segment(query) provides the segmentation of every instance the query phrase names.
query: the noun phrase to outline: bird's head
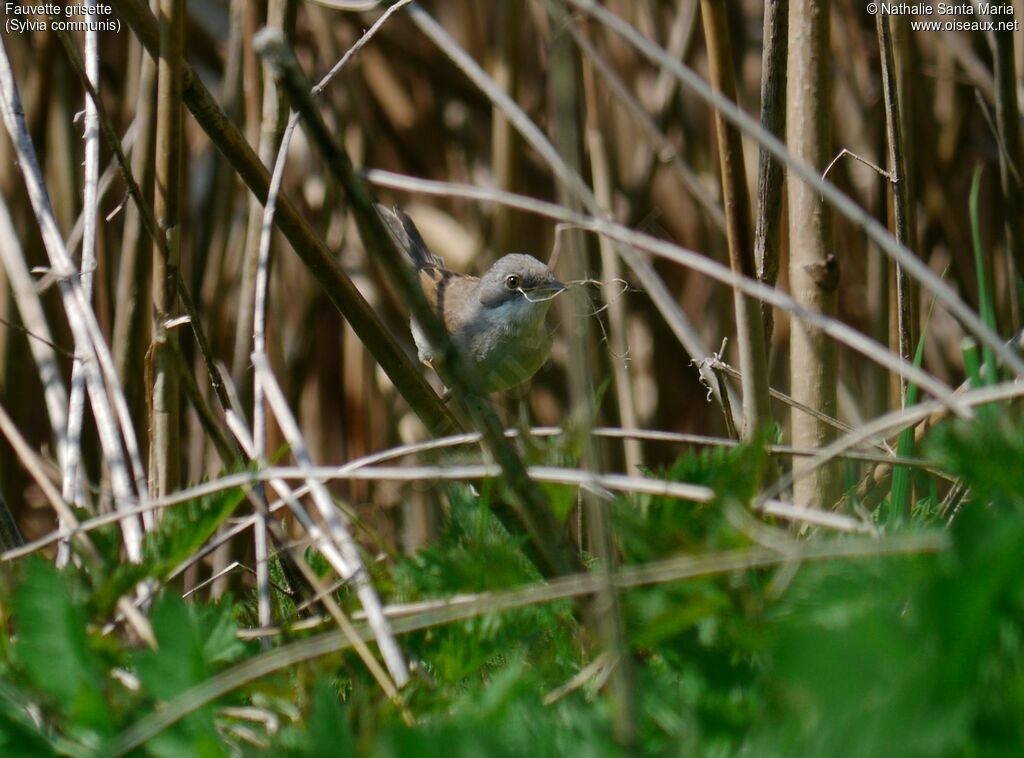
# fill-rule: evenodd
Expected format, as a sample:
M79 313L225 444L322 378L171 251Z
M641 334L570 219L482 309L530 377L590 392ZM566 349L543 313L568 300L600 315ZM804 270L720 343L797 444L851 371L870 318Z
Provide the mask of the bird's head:
M519 322L532 320L542 317L547 311L554 297L566 289L566 285L559 281L544 263L527 254L510 254L499 259L481 279L479 290L480 303L487 312L500 313L507 319Z

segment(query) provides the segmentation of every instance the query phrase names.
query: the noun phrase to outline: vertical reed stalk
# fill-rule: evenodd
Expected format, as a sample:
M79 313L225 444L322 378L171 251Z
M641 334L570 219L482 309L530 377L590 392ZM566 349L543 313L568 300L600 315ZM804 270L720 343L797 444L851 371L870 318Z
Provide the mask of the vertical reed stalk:
M82 254L81 259L81 285L86 300L92 302L93 272L96 266L97 218L99 171L99 119L96 105L90 95L86 93L84 123L85 159ZM85 401L85 383L81 364L76 362L72 368L67 434L64 445L62 495L65 500L84 505L83 474L81 468L81 440ZM99 88L99 54L96 30L86 30L85 35L85 64L86 74L94 89ZM69 557L69 543L62 543L58 563L63 565ZM95 0L88 0L88 20L95 21Z
M757 277L751 221L751 209L745 171L741 133L716 110L715 119L720 161L730 267L735 272L750 278ZM743 439L751 439L759 429L771 422L767 353L764 336L764 325L758 301L734 289L734 303L743 392ZM726 0L701 0L701 6L713 88L735 103L737 92L727 13Z
M780 138L784 136L786 124L786 64L788 49L788 26L789 0L765 0L764 15L764 45L762 55L761 99L760 110L761 126L768 132ZM778 277L782 213L783 183L785 174L783 164L762 146L759 153L756 219L754 241L754 252L758 280L773 287ZM773 329L773 310L766 304L761 305L766 350L770 349Z
M895 19L885 14L878 14L876 18L878 36L882 59L882 78L886 117L889 177L892 200L892 224L897 241L912 251L917 247L912 238L912 203L905 147L905 130L902 122L904 110L901 106L902 95L899 90L892 26ZM897 264L895 273L896 319L896 338L894 347L901 358L912 361L915 341L913 296L910 279L903 267ZM901 408L906 406L907 382L902 376L899 380Z
M1020 305L1022 282L1024 274L1024 183L1022 179L1024 164L1022 160L1021 131L1017 92L1018 81L1014 66L1014 47L1013 30L1000 30L993 33L996 98L996 122L1000 148L1000 175L1004 209L1004 226L1006 242L1006 258L1012 334L1018 334L1023 323Z
M829 0L791 0L789 19L787 118L788 147L795 156L821 172L831 158L829 61L830 5ZM788 183L790 260L789 269L790 285L794 299L803 307L832 317L837 313L838 263L833 254L831 213L821 194L807 183L791 175ZM836 413L837 347L822 331L794 318L791 323L791 393L795 400L833 417ZM823 466L794 484L794 499L798 505L828 505L835 501L838 482L835 466ZM799 447L816 448L828 443L833 435L831 427L802 413L794 412L791 417L792 444Z
M602 292L608 307L608 340L620 423L623 427L635 429L639 426L631 376L626 362L628 354L627 317L625 305L616 280L622 279L620 261L610 240L601 235L598 239L601 259ZM586 140L589 153L595 198L600 205L611 212L613 205L612 165L602 131L593 65L589 61L583 68L584 93L586 100ZM626 439L624 443L624 458L627 472L635 472L643 460L642 444L636 439Z
M520 3L515 0L499 0L494 10L497 17L494 23L496 52L492 64L493 77L498 86L515 100L518 83L519 61L519 23ZM516 192L519 176L519 164L521 153L519 136L502 110L496 106L492 106L492 163L497 188ZM510 209L498 206L495 211L494 230L492 236L494 249L502 254L513 250L518 236L514 226L517 215Z
M118 374L126 388L133 410L140 419L147 404L139 395L140 382L127 380L142 375L149 324L148 311L145 306L149 299L146 284L151 270L150 255L139 209L132 202L126 206L116 284L116 296L112 346ZM135 107L137 136L131 157L131 171L145 196L149 197L153 187L153 153L155 148L156 62L139 45L139 80Z
M187 11L185 0L161 0L160 8L154 211L160 233L164 234L167 244L166 257L158 244L153 245L152 287L153 307L152 341L147 359L147 374L150 379L150 492L155 497L164 496L176 488L179 475L179 411L178 382L169 342L176 339L176 334L165 326L174 314L181 241L180 197L183 150L182 110L184 35Z
M253 259L253 310L251 316L243 320L252 326L253 352L266 356L266 315L273 232L272 219L264 219L264 214L255 198L251 198L249 233L246 260ZM287 120L287 109L283 93L279 93L270 68L265 65L259 153L260 158L267 167L271 167L282 144L282 138ZM258 614L261 625L268 626L271 622L271 608L267 524L262 509L258 509L254 528L258 599ZM255 383L253 395L254 443L256 460L262 463L266 458L266 412L262 385ZM280 29L290 38L294 30L286 21L290 16L294 21L294 3L286 0L270 0L267 12L267 26ZM265 498L264 488L260 487L256 496Z
M607 499L585 489L581 493L590 550L596 558L604 580L589 609L589 620L604 648L618 659L611 681L612 718L616 741L627 750L635 744L637 737L634 688L619 594L613 586L612 578L616 567L615 546ZM578 175L584 175L584 134L582 73L579 53L566 27L575 21L560 7L548 2L552 36L549 77L551 118L555 132L554 144L566 164ZM597 416L593 376L597 367L594 335L589 328L589 320L578 317L586 308L586 298L579 289L569 291L562 299L563 326L569 346L569 388L571 424L582 443L581 465L584 470L594 472L602 470L602 452L596 438L590 432ZM561 266L563 275L571 280L587 279L589 271L585 241L580 231L572 230L565 234ZM560 203L578 212L584 202L563 183L558 189Z

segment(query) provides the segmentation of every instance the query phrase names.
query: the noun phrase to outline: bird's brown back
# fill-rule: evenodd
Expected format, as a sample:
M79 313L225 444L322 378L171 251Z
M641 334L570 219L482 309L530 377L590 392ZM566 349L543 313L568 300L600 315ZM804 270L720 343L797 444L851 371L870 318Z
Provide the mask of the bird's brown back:
M442 320L447 331L451 334L464 325L458 314L463 314L474 310L461 307L462 303L473 296L479 283L479 278L457 273L433 266L423 266L418 270L420 284L428 302L438 316Z

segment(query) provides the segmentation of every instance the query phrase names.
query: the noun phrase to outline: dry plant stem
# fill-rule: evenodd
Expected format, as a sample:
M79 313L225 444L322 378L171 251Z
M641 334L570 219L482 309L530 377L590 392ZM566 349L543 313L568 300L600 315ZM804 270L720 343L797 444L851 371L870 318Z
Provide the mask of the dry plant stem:
M821 171L790 151L779 139L763 130L760 125L730 101L716 93L691 69L674 59L620 18L592 0L560 0L601 22L624 38L646 57L673 73L685 86L707 102L786 165L790 179L799 179L820 194L837 210L859 228L889 256L902 265L906 271L931 293L983 344L995 351L1001 362L1018 374L1024 374L1024 358L1014 353L939 277L914 255L896 242L883 226L848 196L821 178ZM790 24L795 17L791 1ZM794 38L791 27L790 41ZM789 74L792 83L792 70Z
M146 359L146 369L150 414L150 492L153 497L163 496L177 488L180 473L179 425L179 391L177 375L173 368L170 342L177 339L175 332L165 325L174 316L181 242L180 212L181 172L184 151L182 113L184 38L187 10L184 0L160 0L160 24L157 90L155 177L153 209L160 235L166 240L166 247L154 241L153 250L152 285L153 314L151 344Z
M910 224L912 216L905 146L905 132L902 122L901 98L904 93L899 92L893 41L892 24L897 19L885 14L877 14L876 19L877 31L882 58L882 79L885 104L889 168L892 199L893 227L898 244L912 250L916 247L911 238L912 230ZM912 296L909 278L901 265L897 264L895 273L896 291L896 351L904 360L913 360L915 337L914 333ZM900 406L906 405L907 381L900 379Z
M616 585L624 589L779 565L789 563L936 552L948 549L948 535L942 532L885 539L858 539L835 544L809 545L793 552L780 552L763 547L701 556L687 556L639 566L625 567L616 577ZM104 754L118 756L131 751L194 711L251 681L302 662L347 649L352 644L343 633L329 632L281 647L253 658L204 681L167 703L165 707L138 720L101 748ZM478 616L592 593L599 578L588 572L509 591L448 600L438 606L396 618L395 628L398 633L412 632Z
M516 97L518 86L520 38L521 31L519 27L520 0L499 0L494 10L498 21L494 24L496 53L491 65L493 77L498 86L512 98ZM521 144L516 132L500 108L492 107L491 154L496 186L507 191L515 191L518 186ZM517 242L514 215L509 208L500 207L495 210L493 240L494 249L505 251L514 249Z
M837 559L943 551L949 548L948 534L937 529L927 533L882 539L855 538L841 542L802 543L792 540L777 546L762 546L695 556L683 555L651 563L624 567L616 579L617 585L623 589L771 566ZM417 630L463 618L462 614L475 607L479 613L495 613L517 607L563 599L569 591L569 596L586 594L587 588L597 583L593 574L582 574L548 583L538 583L500 592L458 595L447 598L386 606L385 612L400 632L412 631L407 625L418 618ZM281 634L281 629L239 632L239 637L245 639L267 634ZM310 628L310 620L304 620L293 627L297 630Z
M311 477L307 482L311 488L313 500L334 544L338 546L343 561L338 574L353 585L374 630L380 650L390 673L398 687L403 687L410 677L402 654L394 641L388 624L380 613L380 601L372 585L356 545L324 485ZM311 468L313 463L303 438L271 371L265 355L253 353L252 357L256 372L256 380L261 386L294 457L301 468Z
M3 242L0 246L0 257L21 319L28 332L39 339L28 339L28 346L34 360L42 388L54 446L58 461L64 460L63 449L67 427L68 396L62 377L59 362L53 346L54 342L39 295L28 267L27 260L4 197L0 193L0 238Z
M179 345L175 342L170 345L170 359L185 394L190 400L204 430L210 438L217 450L219 456L227 465L238 463L240 450L232 444L224 433L219 420L207 403L197 383L196 379L183 355Z
M613 585L613 576L618 567L607 501L588 488L581 491L589 548L597 562L594 573L603 579L587 611L588 621L603 649L622 661L613 673L609 692L615 742L627 749L635 746L637 735L633 673L629 659L620 599ZM563 159L578 174L583 174L585 126L584 117L585 99L580 86L583 73L578 52L565 29L575 25L561 6L547 3L552 36L549 70L550 109L557 147ZM562 299L570 358L569 365L570 417L582 445L581 472L585 474L603 469L601 450L597 439L590 432L597 416L592 377L596 372L594 336L589 328L589 319L572 318L571 313L579 313L585 295L577 288ZM561 263L564 274L571 280L587 278L588 272L587 252L581 231L573 230L566 235ZM562 184L558 189L561 203L577 209L581 201Z
M728 384L724 377L725 373L718 368L720 361L710 360L711 368L711 373L714 378L715 382L713 386L718 388L718 395L721 400L726 426L726 433L732 439L738 440L742 438L740 432L736 427L734 422L735 416L731 407L728 394L725 390Z
M86 532L78 530L79 524L73 511L51 481L45 472L44 465L21 434L3 406L0 404L0 432L8 441L16 455L56 512L62 527L73 531L76 540L80 545L85 558L91 562L98 565L104 561ZM158 646L153 631L147 619L137 611L127 598L118 599L117 606L133 629L148 646L154 649Z
M189 488L159 501L147 504L147 508L165 507L227 489L248 485L258 481L287 480L292 479L330 481L380 481L401 482L483 480L495 479L503 474L500 468L491 464L485 465L396 467L272 467L261 471L228 475L211 482ZM715 497L713 489L700 485L669 482L630 475L579 471L574 469L538 466L527 469L527 475L535 482L581 487L605 497L614 491L663 496L691 502L712 502ZM800 507L781 500L770 500L758 505L757 509L765 514L797 522L854 532L863 531L868 528L859 521L825 511ZM89 522L99 524L104 518L99 517ZM307 529L317 530L311 521ZM27 547L16 552L23 555ZM1017 390L1015 394L1024 394L1024 390Z
M281 179L275 164L271 188L268 193L266 214L262 212L255 198L250 199L250 236L247 240L246 274L250 258L254 261L252 315L240 309L239 328L251 322L253 352L266 356L266 315L271 249L273 235L272 216ZM263 79L264 84L262 122L259 151L260 158L268 168L276 152L285 156L287 147L282 148L282 138L287 119L287 109L283 98L279 95L269 67L265 67ZM256 514L257 521L254 528L255 552L257 563L258 614L260 618L271 618L271 606L268 557L266 533L267 526L261 508ZM253 408L254 460L263 466L266 456L266 438L265 407L262 386L254 382ZM292 4L284 0L270 0L267 11L267 25L283 30ZM255 496L265 499L265 494L261 489ZM236 361L240 350L236 343ZM242 291L248 290L243 280ZM248 334L244 341L248 345Z
M741 133L717 111L715 116L730 263L732 270L749 278L759 278L754 258L753 238L749 192L747 187ZM743 400L742 412L743 422L741 433L744 439L751 439L758 431L772 422L769 391L767 351L764 336L764 326L758 301L734 288L734 303L742 378ZM701 4L712 84L715 89L732 102L737 98L736 82L725 0L701 0Z
M290 558L313 590L317 600L321 602L346 636L353 641L357 653L366 665L371 674L389 697L399 706L407 722L411 724L411 717L400 699L398 691L394 683L353 628L346 614L330 593L325 591L322 580L312 569L298 546L287 547L290 542L281 525L269 516L263 489L250 498L257 512L252 518L228 531L227 538L236 535L252 524L264 524L280 545L286 546ZM322 534L313 523L286 483L280 480L271 480L271 484L288 503L308 532L311 544L319 548L324 542ZM254 442L244 425L240 423L231 427L249 459L255 458L256 449ZM208 546L199 551L173 570L168 579L178 575L194 562L216 549L219 545ZM237 414L228 410L228 418L238 420Z
M617 296L614 282L621 279L619 261L614 249L607 238L598 238L603 282L602 289L605 301L608 305L609 329L608 339L620 422L624 427L635 428L639 425L632 383L625 358L628 354L626 306L621 297ZM599 107L592 66L584 65L583 72L587 119L586 136L596 200L605 208L613 208L613 189L611 163L601 130ZM643 451L639 440L626 440L624 444L624 461L628 472L636 471L643 460ZM571 30L578 44L580 36L573 23L564 27Z
M62 301L74 339L77 357L81 360L95 420L118 508L128 507L136 498L145 500L145 491L135 488L129 465L134 469L136 486L142 479L141 463L138 459L134 433L112 361L93 312L81 289L77 271L61 238L27 127L6 49L0 38L0 109L16 153L51 266L58 279ZM123 518L121 525L129 558L134 561L141 560L141 530L137 517ZM118 412L115 416L107 395L108 389ZM121 443L122 437L129 453L127 462Z
M1018 333L1021 327L1019 292L1021 278L1024 274L1024 186L1022 180L1024 169L1021 145L1021 131L1017 91L1017 79L1014 68L1014 45L1013 32L1009 30L993 31L994 61L996 96L996 120L999 140L1001 144L1000 159L1000 174L1004 208L1004 220L1008 268L1009 298L1011 305L1011 325L1013 333Z
M261 223L256 258L252 322L253 330L253 348L256 353L265 355L265 332L269 269L274 215L291 137L298 122L297 114L289 118L281 135L285 110L275 87L271 85L273 78L268 66L264 78L264 130L261 137L261 159L268 165L275 140L277 155L273 162L273 171ZM261 618L270 613L268 564L266 558L266 523L262 509L256 509L255 524L257 567ZM254 438L253 459L265 466L265 402L262 385L256 381L253 388L253 420ZM321 91L352 57L408 0L401 0L386 11L318 84L314 91ZM273 2L268 10L268 25L283 28L285 19L290 15L282 2ZM255 495L265 502L265 492L262 488ZM268 123L273 123L273 130L266 128Z
M764 44L762 56L760 123L765 132L780 138L784 137L786 121L786 67L788 52L788 30L789 0L765 0L764 15ZM778 276L781 240L783 183L785 174L783 163L761 146L759 154L754 252L758 279L766 285L774 286ZM773 315L771 308L762 305L766 349L772 343Z
M927 392L950 406L958 416L968 415L968 411L958 406L952 389L926 372L892 353L885 347L835 318L807 309L783 292L742 276L701 254L633 230L605 218L575 214L561 206L527 197L476 186L414 178L377 170L365 172L372 184L422 193L451 197L463 197L482 201L508 204L526 211L610 237L620 242L618 252L637 275L647 294L659 305L663 297L674 304L674 299L650 264L637 251L642 250L676 262L788 312L798 319L820 330L854 350L916 383ZM672 311L660 310L678 336L685 333L680 329L688 322L667 316ZM704 359L706 352L695 357Z
M773 388L769 389L771 397L822 422L831 426L838 431L847 432L854 431L851 426L837 419L796 401L789 395ZM712 360L711 365L714 371L723 373L735 378L739 378L740 374L736 369L719 360ZM879 443L875 446L893 456L893 451L884 443Z
M334 470L337 477L367 466L401 458L456 446L480 444L481 434L473 432L398 446L353 460ZM636 439L670 444L733 447L740 444L734 439L653 430L598 427L591 431L596 436L612 439ZM899 465L924 469L937 476L949 476L933 468L928 461L870 452L846 450L838 455L849 460L878 464ZM252 478L243 478L214 482L203 486L202 491L188 490L172 498L151 503L150 508L171 507L194 497L199 497L229 486L241 486L251 483ZM255 524L255 517L251 516L240 521L226 532L217 536L201 551L171 573L170 579L181 572L190 562L202 559L212 547L230 539ZM37 539L21 547L0 554L0 562L18 559L69 535L58 531ZM784 445L770 445L767 449L769 454L812 458L820 452L813 449L799 449ZM305 496L310 490L304 486L291 491L288 498L284 496L270 504L268 509L272 513L289 504L291 499ZM117 521L117 515L93 517L80 525L81 530L88 531ZM535 427L529 430L531 436L552 437L565 434L565 430L557 427ZM517 428L505 431L506 437L515 438L520 432ZM271 481L271 486L279 490L287 485L282 481ZM237 460L224 460L234 466ZM231 424L232 431L236 430L238 424ZM231 412L228 419L238 417Z
M946 410L942 405L934 401L927 401L876 418L819 450L811 459L795 466L791 472L763 491L758 500L775 496L784 491L798 478L812 472L834 460L838 455L870 439L891 435L907 427L929 419L935 414ZM964 393L959 399L962 404L970 407L1009 400L1024 395L1024 385L1013 383L1004 383Z
M99 138L98 113L92 98L86 94L84 123L85 159L83 208L82 212L83 226L81 265L81 285L85 299L91 302L93 273L96 263L99 167ZM81 468L81 440L85 401L85 384L80 361L72 365L70 397L64 456L61 462L63 475L62 494L66 501L85 505L83 479ZM95 90L99 85L99 56L96 30L85 31L85 57L86 75ZM69 546L63 545L58 551L58 566L65 566L70 557ZM88 0L88 20L95 21L95 0Z
M830 158L830 108L829 49L830 5L823 0L791 0L789 23L789 52L787 106L787 141L794 155L808 164L823 169ZM790 255L789 278L794 298L803 308L832 316L836 313L839 278L838 262L833 254L831 214L821 195L808 184L791 177L788 183ZM836 416L837 347L823 332L803 323L792 323L790 354L791 393L795 400L831 416ZM820 469L796 482L793 498L799 506L817 503L831 504L838 496L838 472L834 466ZM791 417L792 443L798 447L823 447L833 436L831 427L795 411Z
M126 207L120 257L118 263L115 309L112 344L118 374L123 382L142 373L145 336L149 320L143 304L146 300L146 287L150 272L150 257L145 237L142 233L141 211L137 202ZM153 157L155 133L155 105L156 63L150 56L140 51L140 67L138 91L135 107L137 130L136 146L132 153L129 173L139 182L140 195L152 192L153 178Z
M402 395L429 429L449 429L457 427L457 422L342 270L331 253L287 199L281 196L275 215L275 223L333 303L338 308ZM239 176L257 197L265 200L269 184L268 172L234 125L228 120L189 66L184 65L184 100L200 125L230 162ZM133 30L150 54L156 54L158 30L156 21L141 0L112 0L111 4L122 20Z
M409 305L413 316L443 359L435 364L444 382L466 406L473 420L484 435L485 444L505 472L509 488L514 494L517 516L536 545L549 573L569 573L576 563L574 554L568 550L560 528L538 487L529 480L515 449L504 437L497 417L487 398L479 388L472 364L454 344L428 304L403 255L396 247L377 212L363 182L355 172L343 148L334 141L316 110L309 93L308 83L282 38L272 30L263 30L257 41L258 50L271 64L282 81L296 111L301 114L312 141L317 144L324 156L329 170L343 188L366 248L377 255L378 260ZM430 426L433 434L444 434L451 425Z

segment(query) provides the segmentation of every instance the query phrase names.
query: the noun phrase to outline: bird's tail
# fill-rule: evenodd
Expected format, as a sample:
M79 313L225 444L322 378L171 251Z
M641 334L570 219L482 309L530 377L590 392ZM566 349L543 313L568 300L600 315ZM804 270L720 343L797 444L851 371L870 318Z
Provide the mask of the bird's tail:
M417 270L430 267L443 268L444 264L443 260L432 254L412 220L409 216L397 206L392 210L380 204L376 204L376 208L396 243L408 256Z

